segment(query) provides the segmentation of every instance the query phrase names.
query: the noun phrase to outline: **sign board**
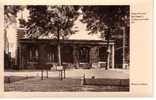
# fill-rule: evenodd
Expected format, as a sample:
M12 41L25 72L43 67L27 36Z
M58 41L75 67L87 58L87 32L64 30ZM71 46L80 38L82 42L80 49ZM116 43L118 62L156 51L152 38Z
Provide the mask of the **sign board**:
M57 70L63 70L63 66L57 66Z

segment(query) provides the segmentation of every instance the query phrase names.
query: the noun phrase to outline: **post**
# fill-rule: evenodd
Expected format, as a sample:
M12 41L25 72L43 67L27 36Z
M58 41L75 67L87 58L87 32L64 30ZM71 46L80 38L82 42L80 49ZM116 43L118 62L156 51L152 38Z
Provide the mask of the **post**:
M18 67L20 70L23 66L22 65L22 54L21 47L22 47L19 43L19 53L18 51L19 55L19 63Z
M109 69L109 68L110 64L109 66L110 62L110 42L109 44L110 40L109 42L110 38L110 28L107 28L105 31L105 37L107 41L107 59L106 66L106 70Z
M116 68L115 67L115 53L114 48L114 44L113 42L112 49L112 69Z
M122 68L125 69L125 42L126 44L125 40L126 42L125 35L125 27L122 27L123 35L123 63Z
M86 85L86 83L85 74L84 74L81 79L81 85Z
M47 70L47 79L48 77L48 68Z
M43 80L43 67L41 70L41 80Z
M73 60L75 61L73 61L75 65L76 70L79 66L78 55L77 48L74 44L73 49Z
M110 65L110 45L108 46L107 55L107 64L106 69L109 69Z
M23 51L23 47L21 45L20 50L20 62L21 64L20 65L23 70L24 66L23 61L24 60L23 56L23 52L21 51ZM24 53L25 53L25 52L24 51Z
M58 42L58 47L57 45L58 49L58 65L61 66L61 49L60 42Z
M65 73L66 74L65 72L65 68L63 69L64 73L64 80L66 77Z
M62 74L62 69L60 72L61 81L63 79Z

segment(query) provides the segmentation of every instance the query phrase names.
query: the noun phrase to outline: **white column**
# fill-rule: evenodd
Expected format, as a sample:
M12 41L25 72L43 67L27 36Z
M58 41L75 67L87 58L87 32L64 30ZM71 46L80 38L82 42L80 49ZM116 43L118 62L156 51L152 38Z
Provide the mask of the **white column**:
M112 69L116 68L115 67L115 53L114 48L114 44L112 44Z
M107 52L108 52L107 63L107 69L111 68L110 67L110 52L111 54L110 44L109 44Z
M125 27L122 27L123 33L123 64L122 68L125 69L125 47L126 41L125 36L126 38L125 33Z

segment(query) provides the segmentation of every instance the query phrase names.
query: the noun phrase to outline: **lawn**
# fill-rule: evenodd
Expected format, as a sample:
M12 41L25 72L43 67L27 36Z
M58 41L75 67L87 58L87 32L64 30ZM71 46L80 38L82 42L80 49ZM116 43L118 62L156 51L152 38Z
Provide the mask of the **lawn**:
M82 85L82 80L77 78L68 78L61 80L59 78L49 78L47 79L47 78L44 78L44 80L41 80L41 78L40 77L32 77L30 78L28 77L26 78L26 77L18 77L16 76L16 77L14 77L13 76L9 78L12 80L11 82L8 82L7 81L5 82L4 89L5 89L5 91L9 92L8 91L24 91L24 92L61 92L61 91L68 91L68 92L77 91L77 92L80 92L81 91L82 92L82 91L99 91L99 92L102 92L102 91L104 92L106 91L109 92L109 91L129 91L129 86L120 86L120 85L108 85L108 82L114 82L112 81L113 79L112 80L109 80L107 79L108 81L106 81L106 79L101 79L99 80L99 79L93 80L93 79L86 79L87 83L89 83L89 84L86 85ZM99 85L99 83L105 82L103 84ZM114 80L114 81L118 81L118 80ZM90 83L94 83L94 84L90 84ZM95 84L95 83L98 83L98 84ZM129 80L127 80L129 82ZM107 85L106 85L107 82Z

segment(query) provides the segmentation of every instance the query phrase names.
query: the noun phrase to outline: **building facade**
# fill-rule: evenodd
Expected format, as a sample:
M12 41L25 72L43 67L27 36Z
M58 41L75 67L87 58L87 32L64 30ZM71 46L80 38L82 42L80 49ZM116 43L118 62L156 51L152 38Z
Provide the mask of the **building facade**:
M115 58L114 41L110 41L109 50L109 66L106 66L106 63L108 59L107 56L107 42L104 40L62 40L60 41L61 47L61 59L62 65L67 67L70 68L109 68L107 69L116 67L115 66ZM38 68L41 61L43 63L44 61L44 65L49 65L53 68L55 64L56 66L58 61L57 50L57 40L53 39L20 39L18 40L17 55L17 60L19 68L20 69L27 69Z

